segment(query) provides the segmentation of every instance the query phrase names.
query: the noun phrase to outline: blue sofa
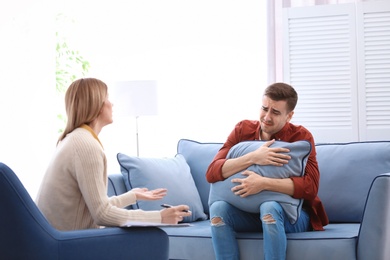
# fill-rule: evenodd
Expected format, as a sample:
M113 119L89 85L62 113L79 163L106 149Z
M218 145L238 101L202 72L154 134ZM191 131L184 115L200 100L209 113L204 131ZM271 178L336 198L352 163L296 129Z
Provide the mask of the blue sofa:
M114 259L118 260L125 259L145 260L156 259L167 260L168 256L169 239L166 233L160 229L154 227L136 228L122 228L116 227L86 230L66 231L58 231L52 227L40 211L14 172L4 163L0 163L0 221L1 225L0 232L0 259L14 260L35 259L39 260L68 259L76 260L93 259Z
M306 260L330 260L345 260L349 259L378 260L390 259L390 186L390 141L373 142L329 143L316 145L317 155L321 176L319 194L331 223L325 227L325 231L315 231L292 234L288 234L287 259ZM202 260L215 259L212 245L209 219L192 222L190 227L167 227L161 228L169 235L169 259L187 259ZM185 139L178 141L177 152L185 157L200 196L204 213L209 214L208 202L210 186L205 179L205 171L222 144L218 143L202 143ZM261 233L237 233L241 256L242 260L263 259L263 238ZM109 195L120 194L127 191L123 174L115 173L109 176Z

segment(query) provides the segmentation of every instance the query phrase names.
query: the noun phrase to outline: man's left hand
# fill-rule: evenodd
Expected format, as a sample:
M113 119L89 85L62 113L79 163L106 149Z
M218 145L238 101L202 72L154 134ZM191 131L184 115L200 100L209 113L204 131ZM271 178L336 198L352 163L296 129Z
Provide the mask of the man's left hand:
M252 171L248 170L247 170L242 173L242 175L248 176L245 178L235 178L231 180L234 183L238 183L238 185L237 185L230 190L235 194L241 197L246 197L250 195L256 194L266 189L266 183L268 178L262 176Z

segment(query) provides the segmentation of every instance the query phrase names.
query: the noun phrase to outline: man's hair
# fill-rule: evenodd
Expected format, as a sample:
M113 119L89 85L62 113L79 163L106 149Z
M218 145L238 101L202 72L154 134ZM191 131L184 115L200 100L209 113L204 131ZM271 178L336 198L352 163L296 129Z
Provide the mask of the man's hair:
M70 85L66 92L65 97L65 105L67 117L67 121L65 129L61 136L59 137L58 142L64 139L66 135L82 125L91 123L95 119L97 118L102 108L108 94L107 85L99 79L91 78L83 78L75 81Z
M287 108L288 112L290 112L294 110L298 100L298 96L297 93L293 87L285 83L282 83L278 82L280 83L275 83L270 85L266 88L264 92L264 96L266 96L275 101L279 101L284 100L287 102Z

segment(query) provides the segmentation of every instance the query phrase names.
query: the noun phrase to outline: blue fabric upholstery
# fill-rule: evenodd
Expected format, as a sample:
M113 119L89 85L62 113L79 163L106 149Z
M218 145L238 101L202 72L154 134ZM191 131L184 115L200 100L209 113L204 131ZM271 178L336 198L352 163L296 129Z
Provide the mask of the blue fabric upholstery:
M191 216L185 217L182 222L192 222L198 220L203 220L207 219L198 192L191 174L190 169L184 157L180 153L172 158L147 158L133 157L118 153L117 157L126 186L128 190L135 188L147 188L150 190L160 188L167 188L167 194L162 200L142 201L138 201L132 208L147 210L160 210L162 203L173 205L179 205L183 204L188 205L192 213Z
M390 172L390 142L385 141L379 142L357 142L338 144L339 143L329 144L316 144L317 158L321 175L319 191L318 193L325 207L326 211L331 222L346 222L361 223L366 198L368 194L370 186L375 177L383 173Z
M122 228L116 227L100 229L69 231L65 232L54 229L39 210L15 174L7 165L0 163L0 195L1 199L0 208L0 221L1 225L0 240L0 259L38 259L42 260L51 259L161 259L168 259L168 247L169 241L165 232L160 229L151 227L143 228Z
M390 233L390 228L388 224L390 217L390 203L383 203L385 198L390 198L390 173L388 174L382 174L376 177L372 183L366 203L361 226L357 243L357 255L358 259L390 259L390 249L389 245ZM368 240L372 243L367 243ZM377 241L374 243L371 241Z
M342 260L349 259L386 260L390 259L390 249L387 245L390 238L390 142L385 141L365 142L338 144L316 144L317 158L321 174L319 195L332 222L324 227L326 231L317 231L287 234L287 260ZM190 259L215 260L211 239L210 220L192 222L190 227L171 228L161 228L169 235L170 259ZM221 147L223 143L202 143L186 139L181 139L178 144L178 153L183 154L190 168L197 188L201 197L204 208L208 214L208 200L210 185L205 178L207 167ZM237 237L241 255L240 259L262 259L263 251L263 238L261 233L253 232L237 232Z
M112 175L112 178L109 178L108 183L108 193L107 193L109 197L113 196L117 196L126 192L127 192L127 189L124 182L123 181L123 176L118 174L119 175Z
M191 171L195 184L197 188L206 214L209 214L209 208L208 203L210 187L210 183L208 183L205 177L206 172L209 165L216 154L223 144L221 143L202 143L195 141L187 139L181 139L178 143L177 148L177 152L184 156L187 162L190 167Z
M245 178L240 171L225 180L211 184L209 199L209 205L219 200L223 200L242 210L253 213L259 213L260 206L263 202L272 200L280 203L287 215L291 223L295 223L300 213L304 199L296 199L286 194L269 191L265 191L243 198L234 194L231 190L238 183L232 183L231 179L238 178ZM282 166L263 165L252 165L246 169L256 172L263 176L273 178L286 178L294 176L304 176L306 164L311 151L311 144L307 141L299 141L291 143L277 141L269 147L284 147L290 150L289 154L291 158L288 163ZM227 158L235 158L240 157L261 147L266 141L244 141L233 146L229 151Z
M316 232L293 233L287 234L288 247L287 260L349 260L356 259L356 238L359 232L359 224L331 224L327 227L325 232L320 231ZM214 252L211 239L211 231L209 221L192 222L192 226L183 228L161 228L170 236L170 259L215 260ZM240 259L247 260L258 259L262 259L263 251L263 237L262 233L256 232L238 232L236 235L240 249ZM369 260L376 258L361 258ZM384 260L387 258L379 258Z

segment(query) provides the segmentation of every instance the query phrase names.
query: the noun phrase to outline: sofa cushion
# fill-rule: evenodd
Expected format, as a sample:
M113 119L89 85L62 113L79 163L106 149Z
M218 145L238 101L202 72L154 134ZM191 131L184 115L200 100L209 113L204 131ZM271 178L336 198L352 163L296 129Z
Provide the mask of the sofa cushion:
M121 153L117 153L117 158L121 168L121 172L123 176L127 190L134 188L138 188L145 187L149 189L166 188L168 189L167 195L163 199L155 201L138 201L132 208L147 210L160 210L162 203L174 205L187 204L190 208L192 215L183 219L183 222L189 222L207 219L207 216L204 211L200 197L190 172L190 169L183 155L178 154L173 158L149 158L131 157Z
M241 171L224 180L211 184L209 201L209 205L219 200L223 200L242 210L253 213L258 213L260 205L266 201L278 201L281 205L286 213L291 223L295 223L302 207L303 199L296 199L286 194L269 191L264 191L244 198L234 194L231 189L238 184L230 181L235 178L246 178ZM289 143L288 142L276 141L269 147L284 147L290 150L289 154L291 158L288 163L283 166L263 165L253 165L247 168L247 169L255 172L265 177L274 178L286 178L294 176L303 176L305 171L306 164L311 151L311 144L307 141L300 141ZM230 149L227 158L235 158L240 157L261 147L266 141L245 141L237 144Z
M208 200L209 196L210 186L205 177L207 169L209 165L223 144L221 143L203 143L187 139L181 139L178 143L177 148L177 152L183 155L191 169L191 173L192 175L201 198L202 204L206 214L209 214Z
M390 141L368 141L366 142L336 143L320 144L316 144L317 157L320 173L320 183L318 195L323 203L330 222L336 223L341 222L352 222L357 223L361 222L366 200L370 186L375 177L383 173L390 172Z
M310 232L287 233L288 248L287 259L292 260L313 260L346 260L356 259L356 242L359 232L359 224L331 224L325 227L326 231ZM214 250L211 239L211 230L209 221L198 221L191 223L191 226L183 228L161 227L169 236L169 259L215 260ZM263 247L263 232L237 232L236 235L240 252L240 259L246 260L251 259L263 259L264 250ZM371 260L376 258L366 258Z

